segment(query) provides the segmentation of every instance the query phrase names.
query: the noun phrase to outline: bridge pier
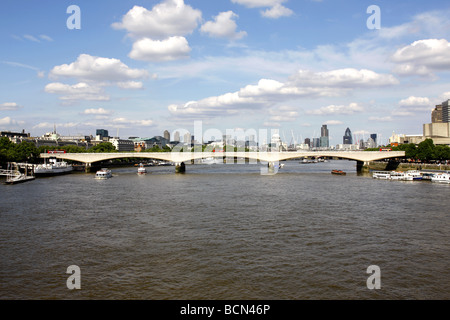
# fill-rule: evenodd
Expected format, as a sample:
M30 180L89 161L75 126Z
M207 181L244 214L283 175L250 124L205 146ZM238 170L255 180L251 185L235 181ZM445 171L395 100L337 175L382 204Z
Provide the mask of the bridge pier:
M357 172L368 172L370 171L369 166L370 162L368 161L357 161Z
M89 173L91 172L92 164L93 163L86 163L85 166L85 173Z
M175 166L175 172L178 173L185 173L185 163L183 162L179 163L176 163Z

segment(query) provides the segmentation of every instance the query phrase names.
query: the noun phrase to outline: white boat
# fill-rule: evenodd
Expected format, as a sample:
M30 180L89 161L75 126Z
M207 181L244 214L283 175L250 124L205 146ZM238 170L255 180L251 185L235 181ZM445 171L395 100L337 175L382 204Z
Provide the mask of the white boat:
M112 171L106 168L102 168L102 169L96 172L95 178L98 179L105 180L103 179L108 179L112 177Z
M432 180L432 179L435 175L435 173L429 172L423 172L422 175L422 180Z
M378 179L384 179L389 180L391 177L391 173L388 171L374 171L372 177Z
M137 173L139 175L145 175L147 172L143 164L141 163L139 166Z
M405 176L406 180L410 181L417 180L422 180L422 173L420 171L416 170L408 170L405 174Z
M211 165L212 164L219 164L223 163L223 159L222 158L208 157L210 158L206 158L202 159L202 163L205 164Z
M58 162L57 159L49 159L49 163L40 164L35 166L34 171L35 176L45 176L56 175L65 174L69 173L73 171L73 169L72 165L68 164L67 162L63 161Z
M406 174L403 172L396 171L392 171L390 174L390 179L393 180L406 180Z
M434 175L431 179L432 182L447 183L449 183L450 185L450 173L436 173L438 174L434 174Z

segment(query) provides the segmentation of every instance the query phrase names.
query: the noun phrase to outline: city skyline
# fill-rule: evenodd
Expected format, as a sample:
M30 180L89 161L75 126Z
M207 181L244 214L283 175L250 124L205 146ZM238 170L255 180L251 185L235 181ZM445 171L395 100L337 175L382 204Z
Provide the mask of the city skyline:
M377 133L378 144L384 144L393 132L412 135L422 133L422 123L430 122L430 111L450 97L448 86L450 63L450 25L445 19L450 7L445 1L402 1L398 2L380 1L376 3L380 10L380 29L370 29L368 25L372 13L367 10L372 2L344 1L223 0L212 3L196 0L135 1L128 3L106 1L80 2L59 1L47 6L40 2L6 0L0 6L0 36L5 47L0 58L1 85L0 94L0 130L26 131L37 137L56 128L63 135L87 134L101 128L125 138L162 135L165 129L172 135L179 128L191 131L195 120L202 120L204 129L215 128L225 133L227 129L278 129L284 141L320 138L320 126L327 125L329 132L329 145L339 145L348 126L354 135L365 140ZM69 24L77 21L76 11L67 10L72 4L78 5L81 30Z

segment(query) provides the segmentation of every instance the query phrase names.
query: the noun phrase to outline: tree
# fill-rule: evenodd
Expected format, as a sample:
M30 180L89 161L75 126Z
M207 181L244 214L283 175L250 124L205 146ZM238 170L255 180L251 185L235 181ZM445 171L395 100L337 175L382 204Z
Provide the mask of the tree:
M435 147L434 154L434 158L437 160L450 160L450 147L449 147L445 145L438 145Z
M106 153L115 152L117 151L113 144L109 142L103 142L91 148L87 151L89 152L98 153Z
M419 144L417 148L416 158L421 160L424 161L429 161L435 158L434 157L435 146L432 139L426 139L420 143Z

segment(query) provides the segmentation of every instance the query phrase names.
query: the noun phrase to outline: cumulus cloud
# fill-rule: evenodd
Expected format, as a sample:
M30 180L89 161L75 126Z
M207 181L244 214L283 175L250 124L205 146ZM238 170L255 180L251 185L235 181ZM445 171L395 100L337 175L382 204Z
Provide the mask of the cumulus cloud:
M233 20L239 16L230 10L226 12L220 12L218 16L213 17L213 21L208 21L204 24L202 26L200 30L205 33L208 33L211 37L215 37L233 39L241 39L248 34L244 31L237 32L237 23Z
M0 111L14 111L19 109L23 107L14 102L7 102L5 103L0 104Z
M268 107L294 98L306 98L333 97L341 95L345 92L359 88L375 88L390 85L397 84L399 81L390 75L379 74L369 70L342 69L325 72L316 72L301 70L284 82L271 79L262 79L255 85L248 85L235 92L207 98L197 101L191 101L183 106L173 104L168 107L169 111L174 115L182 115L213 116L234 114L239 112L243 109L260 109L264 107ZM352 104L346 108L353 112L360 111L361 107L355 104ZM338 107L334 106L333 112L345 112L345 107ZM324 111L330 111L330 108Z
M0 125L5 126L23 125L24 123L24 121L21 121L15 120L9 117L3 117L5 118L0 118Z
M285 16L289 16L293 14L293 11L281 5L288 0L232 0L233 3L241 4L249 8L270 8L260 12L263 17L276 19Z
M55 94L62 95L59 99L64 100L79 100L102 101L109 101L109 96L105 94L101 87L92 86L86 83L82 82L78 83L74 85L70 85L57 82L46 84L45 92Z
M140 126L144 127L148 126L152 126L154 125L154 121L152 120L132 120L121 117L120 118L116 118L112 120L113 123L115 127L119 127L123 128L136 126Z
M293 108L294 107L286 106L280 106L273 109L269 110L269 114L272 116L268 119L271 121L278 122L290 122L295 121L298 115L298 111Z
M151 61L169 61L176 60L189 57L189 54L191 50L187 41L186 38L179 36L174 36L164 40L153 40L148 38L144 38L136 41L133 45L132 51L130 52L129 57L136 60Z
M399 65L394 68L394 72L401 75L411 75L432 76L435 72L444 71L450 71L450 43L445 39L426 39L416 41L409 45L403 47L399 49L392 55L391 60Z
M112 114L112 111L104 109L105 108L100 108L94 109L96 108L91 108L89 109L85 109L83 113L83 114L90 115L108 115Z
M324 123L326 125L339 125L343 124L343 122L339 120L329 120Z
M434 104L435 103L431 102L429 98L425 97L419 97L411 96L406 99L402 99L399 103L399 106L408 108L414 110L431 110Z
M201 18L201 11L194 9L190 6L185 4L183 0L166 0L154 6L151 11L141 6L135 6L124 15L121 22L113 23L112 27L116 29L124 29L128 31L129 35L137 38L144 37L155 39L163 39L172 36L190 34L197 26Z
M356 103L351 103L348 105L331 105L314 110L308 110L307 109L306 114L315 115L329 115L333 114L342 115L348 115L364 111L364 108Z
M106 58L94 56L87 54L80 54L75 62L68 64L64 64L54 67L50 72L50 76L53 80L61 77L70 78L76 78L85 81L121 81L139 79L148 77L148 71L141 69L132 69L118 59L112 58Z
M276 19L285 16L289 16L293 14L293 11L290 9L285 7L280 4L276 4L271 8L261 12L262 16L269 18Z

